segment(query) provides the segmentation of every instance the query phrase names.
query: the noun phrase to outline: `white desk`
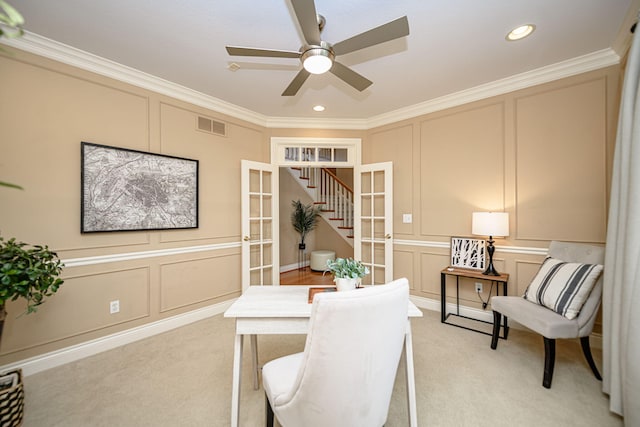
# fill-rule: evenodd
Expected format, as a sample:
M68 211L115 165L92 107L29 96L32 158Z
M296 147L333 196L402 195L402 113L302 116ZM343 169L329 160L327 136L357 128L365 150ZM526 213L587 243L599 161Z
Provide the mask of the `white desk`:
M238 427L239 423L241 372L241 365L243 349L243 335L251 335L254 388L258 388L257 334L307 334L312 305L308 303L308 286L251 286L224 312L224 317L236 318L236 332L234 348L231 426ZM417 419L411 326L408 318L404 345L409 421L410 427L417 427ZM422 317L422 312L411 302L409 302L408 317Z

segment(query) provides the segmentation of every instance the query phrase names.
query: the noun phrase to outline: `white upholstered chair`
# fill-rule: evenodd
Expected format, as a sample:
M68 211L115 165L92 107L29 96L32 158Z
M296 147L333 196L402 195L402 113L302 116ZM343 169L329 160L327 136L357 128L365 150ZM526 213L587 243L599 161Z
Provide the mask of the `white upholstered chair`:
M407 279L400 279L384 285L378 285L349 291L317 294L314 299L304 352L272 360L263 366L263 383L266 395L267 426L273 426L274 411L282 427L359 427L379 427L384 425L387 417L393 386L402 352L407 325L409 289Z
M493 334L491 344L491 349L496 349L499 339L498 335L502 316L509 318L542 335L544 340L545 357L543 383L544 388L550 388L552 380L555 361L555 339L580 338L582 349L586 359L593 373L597 379L602 380L592 357L589 340L601 301L603 281L603 274L594 271L593 278L597 278L581 309L575 318L570 319L549 308L519 296L501 296L491 298L491 304L494 316ZM553 241L549 247L547 256L552 258L570 263L578 263L603 265L605 248L601 246ZM549 272L544 280L552 280L553 270ZM542 276L542 270L537 274L532 283Z

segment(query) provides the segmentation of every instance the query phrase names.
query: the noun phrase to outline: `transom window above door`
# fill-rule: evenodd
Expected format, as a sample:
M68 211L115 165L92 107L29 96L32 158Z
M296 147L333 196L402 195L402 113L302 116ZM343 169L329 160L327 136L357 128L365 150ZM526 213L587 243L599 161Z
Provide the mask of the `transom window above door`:
M348 158L348 148L334 148L312 147L285 147L285 155L284 162L333 162L347 162Z
M272 138L272 163L282 166L296 166L351 167L360 162L360 139L349 138L345 139L341 138Z

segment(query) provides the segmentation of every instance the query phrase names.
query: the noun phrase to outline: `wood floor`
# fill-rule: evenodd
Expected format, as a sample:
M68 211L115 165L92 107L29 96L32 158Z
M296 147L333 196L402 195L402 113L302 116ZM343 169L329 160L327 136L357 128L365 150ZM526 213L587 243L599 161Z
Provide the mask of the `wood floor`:
M317 272L310 269L310 267L306 267L299 270L297 269L281 273L280 278L280 284L283 285L334 285L333 280L333 274L328 273L323 276L323 272Z

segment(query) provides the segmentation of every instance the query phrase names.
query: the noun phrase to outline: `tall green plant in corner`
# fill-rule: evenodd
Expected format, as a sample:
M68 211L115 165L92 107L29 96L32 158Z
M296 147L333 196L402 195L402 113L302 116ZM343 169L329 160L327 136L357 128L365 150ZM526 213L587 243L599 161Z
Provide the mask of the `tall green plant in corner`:
M309 232L313 230L317 225L320 213L320 208L313 205L314 204L305 205L299 200L295 201L292 201L293 210L291 217L292 224L296 232L300 233L301 241L299 245L299 249L302 250L306 248L305 239Z

